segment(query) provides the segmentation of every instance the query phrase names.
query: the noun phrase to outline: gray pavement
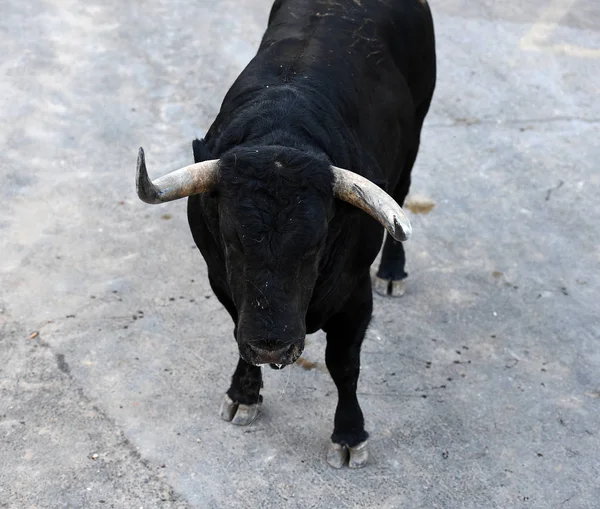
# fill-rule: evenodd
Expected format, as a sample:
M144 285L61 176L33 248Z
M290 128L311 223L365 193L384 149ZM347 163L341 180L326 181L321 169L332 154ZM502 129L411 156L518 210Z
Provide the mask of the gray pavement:
M137 146L145 146L151 175L191 162L191 139L207 130L230 83L255 52L271 2L150 0L144 1L2 0L0 10L0 508L235 508L256 507L458 509L554 508L595 509L600 506L600 100L600 4L595 0L482 1L432 0L438 40L439 82L414 174L411 209L428 200L436 204L429 213L411 213L415 237L407 244L409 279L407 295L394 301L376 297L373 322L365 341L359 395L371 436L371 464L361 471L332 470L323 461L336 399L334 386L323 364L323 335L310 336L303 363L277 372L266 369L263 413L248 429L221 422L216 412L237 358L229 317L209 291L204 262L195 249L187 227L184 201L150 208L136 199L133 183Z

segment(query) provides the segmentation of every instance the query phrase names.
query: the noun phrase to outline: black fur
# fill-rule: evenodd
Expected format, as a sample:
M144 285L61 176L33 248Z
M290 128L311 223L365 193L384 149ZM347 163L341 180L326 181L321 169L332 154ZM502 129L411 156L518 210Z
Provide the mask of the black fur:
M214 192L189 197L188 216L193 237L207 263L210 282L215 294L232 316L241 357L228 394L236 402L249 404L258 401L261 382L260 369L250 365L265 352L289 347L282 364L292 362L302 351L305 334L322 329L327 333L326 364L339 392L332 440L352 447L368 438L355 392L360 368L360 347L372 313L372 299L369 269L380 248L384 229L365 213L333 198L331 164L357 172L384 187L401 205L409 189L410 172L417 153L422 123L429 107L435 84L435 58L433 26L428 6L420 0L341 2L306 0L277 0L272 8L268 27L258 52L227 93L218 115L204 139L192 142L195 162L220 158L221 179ZM403 247L388 237L379 274L391 280L405 277Z

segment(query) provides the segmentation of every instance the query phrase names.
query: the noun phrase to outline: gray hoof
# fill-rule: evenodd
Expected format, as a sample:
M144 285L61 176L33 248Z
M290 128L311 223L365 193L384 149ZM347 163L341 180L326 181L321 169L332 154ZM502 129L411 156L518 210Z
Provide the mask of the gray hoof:
M235 425L244 426L251 424L258 417L260 404L247 405L236 403L226 394L222 401L220 409L220 417L224 420L230 422Z
M331 442L329 445L326 458L328 464L332 467L338 469L342 468L347 461L348 452L346 447L336 443Z
M375 292L383 296L390 297L400 297L404 295L406 290L406 284L405 279L399 280L388 280L377 277L375 277L373 285Z
M368 453L367 440L353 447L349 447L349 462L348 464L349 468L357 469L365 466L368 461Z
M364 467L368 460L368 453L367 440L353 447L349 447L331 442L329 445L326 459L328 464L333 468L340 469L346 464L351 468L355 469Z

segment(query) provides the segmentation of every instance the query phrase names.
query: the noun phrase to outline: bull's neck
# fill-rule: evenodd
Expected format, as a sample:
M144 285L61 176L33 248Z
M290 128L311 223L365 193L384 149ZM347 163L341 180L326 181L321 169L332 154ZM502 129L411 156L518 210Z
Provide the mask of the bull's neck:
M336 140L330 139L336 134L327 129L325 120L318 115L313 101L308 101L305 92L288 84L283 84L246 91L233 101L236 105L231 111L221 111L221 126L217 127L218 137L215 148L216 157L235 147L281 146L293 148L309 153L330 155L327 148Z

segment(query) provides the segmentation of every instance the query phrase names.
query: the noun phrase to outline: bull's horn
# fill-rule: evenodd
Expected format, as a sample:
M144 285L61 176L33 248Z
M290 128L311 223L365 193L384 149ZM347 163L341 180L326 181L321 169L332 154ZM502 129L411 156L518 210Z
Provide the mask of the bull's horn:
M136 186L138 197L143 201L150 204L155 204L174 200L188 196L209 191L219 181L219 159L209 160L184 167L169 173L153 181L149 179L146 168L144 152L140 147L137 164Z
M410 237L412 230L409 220L403 210L390 195L371 181L351 171L331 166L334 176L334 193L336 197L366 212L383 225L394 239L398 241L405 241Z

